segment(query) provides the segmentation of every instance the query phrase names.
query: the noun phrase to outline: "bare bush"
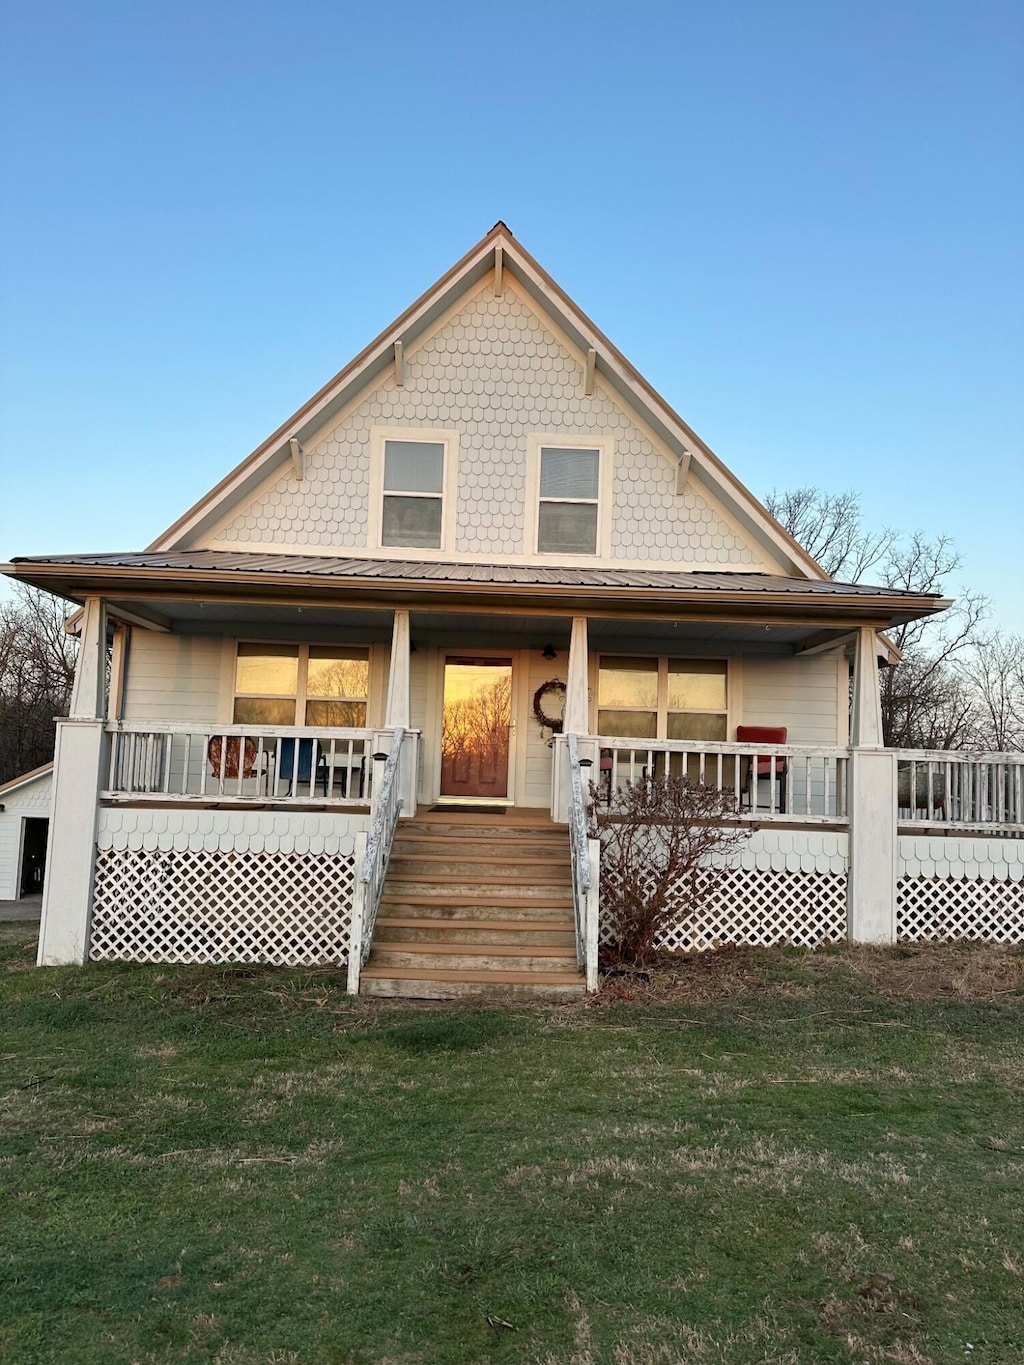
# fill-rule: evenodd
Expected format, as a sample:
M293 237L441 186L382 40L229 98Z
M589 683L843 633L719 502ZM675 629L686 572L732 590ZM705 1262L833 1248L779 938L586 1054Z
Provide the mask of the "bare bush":
M601 903L612 932L612 942L603 953L606 966L648 967L656 957L656 943L661 933L699 901L698 874L707 872L714 857L733 853L751 836L753 826L733 824L737 813L735 795L676 776L627 783L615 792L608 807L602 807L603 793L591 783L591 835L602 839Z

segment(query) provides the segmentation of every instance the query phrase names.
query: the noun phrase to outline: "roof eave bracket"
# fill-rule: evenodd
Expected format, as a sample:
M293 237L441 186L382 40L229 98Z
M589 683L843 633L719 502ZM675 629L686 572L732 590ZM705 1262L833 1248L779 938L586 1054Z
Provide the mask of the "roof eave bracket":
M678 460L676 482L676 492L677 496L682 496L686 490L686 486L691 464L691 453L688 449L684 448L682 453Z

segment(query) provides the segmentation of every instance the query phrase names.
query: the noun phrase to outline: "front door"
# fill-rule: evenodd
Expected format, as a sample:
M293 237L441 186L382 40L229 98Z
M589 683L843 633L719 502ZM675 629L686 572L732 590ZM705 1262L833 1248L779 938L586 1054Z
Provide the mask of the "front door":
M509 757L511 720L512 660L508 658L450 656L445 659L444 674L440 796L448 798L503 799L508 797Z

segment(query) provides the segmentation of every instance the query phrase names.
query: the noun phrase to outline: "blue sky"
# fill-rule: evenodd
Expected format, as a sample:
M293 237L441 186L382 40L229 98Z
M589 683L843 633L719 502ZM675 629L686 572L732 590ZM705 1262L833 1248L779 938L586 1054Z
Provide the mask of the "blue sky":
M0 221L0 555L141 548L247 453L500 218L754 492L811 483L860 492L867 521L952 534L964 555L963 581L992 595L999 622L1024 630L1020 540L1024 497L1024 176L1024 7L1016 0L957 3L699 3L391 4L58 3L6 6L0 37L3 212Z

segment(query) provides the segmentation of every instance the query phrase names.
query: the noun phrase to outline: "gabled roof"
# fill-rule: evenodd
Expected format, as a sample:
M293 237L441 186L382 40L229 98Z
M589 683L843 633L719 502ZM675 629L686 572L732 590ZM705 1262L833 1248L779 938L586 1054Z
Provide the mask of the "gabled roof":
M52 775L53 765L52 761L10 780L0 786L0 798L37 781Z
M260 483L291 459L290 441L297 440L301 445L393 365L396 341L407 349L442 316L490 275L507 272L533 303L579 351L583 360L593 350L595 371L626 405L644 420L679 461L684 472L688 468L722 500L746 531L772 551L796 577L824 580L824 571L772 516L519 243L501 221L457 263L344 368L148 548L152 551L179 550L221 518L230 507L254 491Z

